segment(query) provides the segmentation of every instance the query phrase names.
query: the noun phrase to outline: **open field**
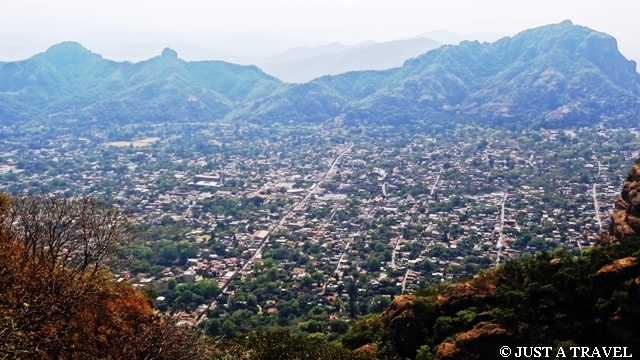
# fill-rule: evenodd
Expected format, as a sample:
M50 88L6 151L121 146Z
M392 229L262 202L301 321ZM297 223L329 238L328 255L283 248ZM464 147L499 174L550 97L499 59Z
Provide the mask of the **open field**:
M147 138L138 140L128 141L119 141L106 143L105 146L123 147L127 147L131 146L136 147L145 147L150 145L154 143L155 142L160 140L160 138L154 137L150 137L152 138Z
M16 166L10 165L0 165L0 174L10 173L11 172L18 173L23 171L16 168Z

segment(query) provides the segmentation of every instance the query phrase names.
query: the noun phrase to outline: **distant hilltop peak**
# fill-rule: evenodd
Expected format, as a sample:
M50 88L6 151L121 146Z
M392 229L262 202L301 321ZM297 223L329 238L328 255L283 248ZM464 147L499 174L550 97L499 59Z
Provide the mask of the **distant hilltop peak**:
M167 47L162 52L162 57L167 58L178 58L178 55L176 51L172 49Z
M92 52L80 44L80 43L72 41L65 41L50 47L44 52L47 54L52 54L65 52L66 53L78 53L89 54Z
M94 58L102 58L102 55L95 54L77 42L71 41L66 41L52 46L40 55L46 59L62 66L76 64L80 62L89 61Z

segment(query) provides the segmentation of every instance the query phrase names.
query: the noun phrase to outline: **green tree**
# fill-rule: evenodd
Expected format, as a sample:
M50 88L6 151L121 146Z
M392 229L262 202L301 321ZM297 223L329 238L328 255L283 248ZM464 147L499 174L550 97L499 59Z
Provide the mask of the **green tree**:
M257 297L253 294L249 294L247 297L247 305L250 306L256 306L257 304Z
M233 338L235 336L236 332L236 326L234 322L229 319L226 319L222 325L222 332L225 336L229 338Z
M178 256L178 252L176 248L175 244L169 241L163 241L163 245L160 250L160 256L164 262L168 263L172 262L176 260Z
M358 291L358 289L356 285L353 281L349 281L346 285L346 291L349 297L349 301L350 315L351 318L355 318L357 314L356 300Z
M305 331L309 333L314 333L321 332L322 330L322 324L316 320L312 319L308 321L308 322L300 324L301 330Z
M324 277L323 273L318 272L314 272L311 276L312 279L316 282L319 287L324 279Z
M319 332L315 332L315 333L310 334L307 339L319 343L326 343L327 341L327 336L323 333Z
M167 284L169 290L173 290L175 289L177 285L177 281L175 279L171 279Z
M345 321L341 320L330 320L328 324L331 331L332 332L340 334L343 334L347 332L349 328L349 324Z
M374 258L371 258L368 264L368 269L373 272L375 272L380 271L381 267L380 261L377 258L373 257Z
M310 288L313 283L313 279L309 276L307 275L303 277L301 281L301 286L304 288Z
M205 327L205 334L212 337L221 335L222 331L222 325L219 319L215 318L214 318L207 320Z
M391 301L390 298L380 295L376 295L371 302L369 306L369 312L372 313L379 313L385 310L391 305Z

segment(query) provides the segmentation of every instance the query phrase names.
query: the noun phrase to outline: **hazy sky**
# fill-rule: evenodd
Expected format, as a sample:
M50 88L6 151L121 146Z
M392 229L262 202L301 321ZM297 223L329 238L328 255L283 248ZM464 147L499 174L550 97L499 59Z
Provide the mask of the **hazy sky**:
M335 41L351 44L366 40L382 41L411 36L431 30L444 29L459 33L490 32L513 34L525 29L569 19L578 24L611 34L618 39L624 51L634 52L633 43L640 49L640 0L383 0L3 0L0 15L0 59L5 59L9 54L3 54L2 41L16 47L15 41L39 39L57 41L66 39L97 44L109 42L113 45L127 42L130 34L152 34L158 42L176 36L189 36L196 37L200 34L208 34L262 31L274 35L326 42Z

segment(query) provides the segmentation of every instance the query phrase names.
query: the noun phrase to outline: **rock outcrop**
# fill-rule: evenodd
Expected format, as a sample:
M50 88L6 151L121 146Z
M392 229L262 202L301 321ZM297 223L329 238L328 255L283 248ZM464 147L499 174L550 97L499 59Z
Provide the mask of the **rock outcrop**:
M635 164L624 181L622 190L615 204L614 210L612 214L611 221L607 234L603 234L598 244L604 246L608 245L626 236L635 235L640 235L640 164Z
M458 311L465 309L476 304L478 300L492 296L496 288L496 284L493 278L489 279L482 278L478 278L470 281L448 285L437 298L437 303L445 312L454 314Z
M485 322L481 322L472 329L457 336L453 343L443 343L438 348L435 357L436 360L452 360L489 359L501 357L499 351L502 346L512 346L516 343L512 332L494 323Z
M600 285L612 282L617 282L635 275L640 271L640 263L636 257L628 257L626 258L618 259L609 264L606 265L593 274L592 278L596 285Z
M627 258L617 259L606 265L590 276L590 280L596 290L595 293L599 296L604 296L611 293L619 284L623 283L640 275L640 263L637 257L625 257Z
M398 296L393 301L390 307L382 313L382 320L384 328L393 332L396 344L403 344L403 348L399 350L402 357L411 357L420 346L424 340L425 332L432 327L434 322L440 314L435 308L428 308L425 304L424 300L414 296Z
M402 349L398 349L400 355L404 357L414 357L416 351L424 342L425 337L431 333L437 319L442 316L455 317L457 312L473 307L480 308L491 298L495 291L495 279L490 276L482 276L469 281L449 285L431 301L424 297L408 296L399 296L394 299L390 307L382 313L382 320L384 328L394 334L395 342L403 345ZM469 325L470 328L493 318L490 314L484 313L477 315Z
M374 343L370 343L372 344L367 344L353 351L356 353L365 356L369 356L374 357L376 354L378 350L378 345Z

